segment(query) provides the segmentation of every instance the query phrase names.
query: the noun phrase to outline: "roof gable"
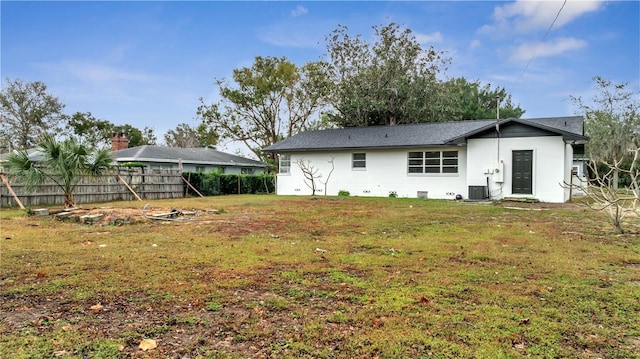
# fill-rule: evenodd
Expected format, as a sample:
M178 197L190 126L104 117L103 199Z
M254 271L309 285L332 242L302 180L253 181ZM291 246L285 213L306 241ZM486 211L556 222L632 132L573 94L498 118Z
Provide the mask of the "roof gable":
M525 120L512 118L498 121L484 127L455 138L450 139L449 143L461 143L471 138L494 138L499 137L503 138L526 137L562 136L565 141L571 141L584 144L588 141L588 137L583 135L583 118L579 116L571 117L546 118L528 119Z
M496 138L499 130L499 136L503 138L514 137L527 137L550 136L557 135L557 132L550 131L535 127L529 126L519 123L510 122L503 125L499 125L497 130L496 126L491 127L475 135L466 137L469 138Z

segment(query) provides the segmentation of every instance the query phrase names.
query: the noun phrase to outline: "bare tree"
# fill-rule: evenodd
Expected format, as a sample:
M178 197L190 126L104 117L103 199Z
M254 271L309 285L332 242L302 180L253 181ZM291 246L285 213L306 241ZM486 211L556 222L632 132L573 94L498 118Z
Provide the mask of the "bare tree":
M303 173L303 175L305 178L305 183L312 191L312 196L315 196L317 188L316 180L319 180L322 176L322 174L319 174L319 169L312 165L311 166L311 161L306 160L303 158L299 158L296 162L299 167Z
M586 204L592 209L600 211L605 211L609 217L615 234L624 234L623 221L628 215L633 214L640 217L640 210L638 206L640 203L640 147L638 142L635 147L629 151L632 157L631 163L628 167L623 165L625 161L621 159L610 162L602 159L590 161L588 165L593 177L583 182L569 184L565 183L565 187L579 190L585 193L591 200ZM625 175L629 177L631 181L625 188L615 188L612 184L618 180L618 175Z
M327 193L327 185L333 172L335 168L334 164L335 156L331 156L331 159L327 161L331 166L331 169L328 174L325 181L323 183L320 179L319 182L324 185L324 194L326 197Z

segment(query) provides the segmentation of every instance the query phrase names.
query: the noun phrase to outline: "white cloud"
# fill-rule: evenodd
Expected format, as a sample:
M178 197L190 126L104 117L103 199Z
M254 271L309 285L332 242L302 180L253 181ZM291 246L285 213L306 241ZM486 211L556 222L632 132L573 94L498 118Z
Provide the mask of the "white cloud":
M142 102L153 96L153 92L158 88L162 79L158 76L144 72L130 71L114 66L95 61L72 60L68 59L52 63L35 64L46 73L52 88L56 87L61 90L61 96L73 101L77 100L95 102L127 103Z
M265 31L259 35L260 39L266 43L280 47L303 48L316 48L320 46L319 44L322 39L316 35L300 31L298 32L291 32L284 29L275 28L268 31Z
M149 81L154 79L155 77L141 72L133 72L106 65L94 63L80 63L68 62L61 64L62 70L80 79L90 82L132 81Z
M441 33L439 32L434 32L430 34L414 33L415 38L417 42L421 44L425 44L442 43L443 41L443 37Z
M295 9L291 11L291 15L295 17L302 16L300 15L305 15L308 13L308 9L301 5L297 5Z
M482 42L478 40L474 39L469 44L469 49L473 50L474 49L480 48L482 46Z
M532 43L522 44L513 51L510 56L510 60L515 61L528 61L534 54L538 58L559 55L569 51L580 49L588 45L586 42L582 40L574 38L560 38L538 45L538 43Z
M479 32L486 33L505 33L514 32L523 33L531 31L545 29L549 27L557 15L563 4L564 0L544 1L535 1L520 0L501 6L495 7L493 17L494 23L480 28ZM559 28L567 24L585 14L602 9L605 5L604 0L588 0L578 1L568 0L554 24L554 28Z

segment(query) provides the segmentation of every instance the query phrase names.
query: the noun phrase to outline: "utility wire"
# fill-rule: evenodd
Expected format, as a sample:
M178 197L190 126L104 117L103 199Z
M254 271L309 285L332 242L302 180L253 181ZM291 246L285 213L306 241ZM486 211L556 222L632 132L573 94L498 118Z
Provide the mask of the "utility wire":
M540 47L545 40L551 30L559 17L560 14L565 6L568 0L564 0L563 4L562 5L558 11L553 21L547 30L541 41L537 45L535 50L525 67L519 76L514 85L514 88L516 84L517 85L524 74L535 57Z

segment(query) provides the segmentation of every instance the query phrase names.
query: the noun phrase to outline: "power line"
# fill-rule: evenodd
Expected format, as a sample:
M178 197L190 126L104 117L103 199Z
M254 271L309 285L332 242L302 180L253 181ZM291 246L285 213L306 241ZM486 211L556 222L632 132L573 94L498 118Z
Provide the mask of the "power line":
M538 44L531 57L523 70L516 81L514 85L514 86L517 85L524 74L535 57L539 48L546 39L546 38L556 22L559 17L560 14L565 6L568 0L564 0L563 4L562 5L558 11L553 21L547 30L542 39Z

